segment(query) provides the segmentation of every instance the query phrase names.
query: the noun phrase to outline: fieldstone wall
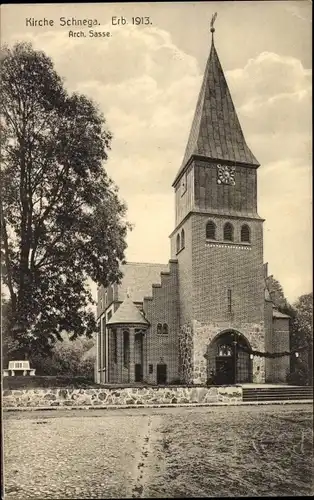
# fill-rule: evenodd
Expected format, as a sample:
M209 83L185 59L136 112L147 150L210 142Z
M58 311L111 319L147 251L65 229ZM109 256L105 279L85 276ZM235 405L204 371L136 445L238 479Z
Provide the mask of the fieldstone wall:
M261 351L265 351L265 345L264 326L263 322L257 324L247 323L243 323L240 325L227 323L219 323L203 324L195 320L193 324L193 384L206 384L208 373L208 369L206 356L208 347L215 338L221 333L227 330L234 330L242 334L247 339L250 344L252 349ZM253 357L253 383L265 383L265 358Z
M180 327L179 336L179 360L180 380L184 383L188 384L192 382L193 376L193 337L192 328L188 325L184 325Z
M4 408L13 407L27 407L31 408L42 407L47 407L90 406L139 405L146 405L155 404L159 405L168 404L209 403L227 403L234 404L242 401L242 388L237 386L203 387L187 387L175 386L173 387L147 387L107 388L76 389L70 388L7 390L3 390L3 399L2 403Z

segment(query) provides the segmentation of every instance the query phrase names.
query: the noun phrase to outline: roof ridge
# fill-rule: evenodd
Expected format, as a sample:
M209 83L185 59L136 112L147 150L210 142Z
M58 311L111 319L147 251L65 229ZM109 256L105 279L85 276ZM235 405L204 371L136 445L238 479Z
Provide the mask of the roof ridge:
M121 264L123 265L121 266L130 264L135 265L149 265L162 266L166 266L169 264L162 263L158 263L142 262L138 262L128 261L124 264Z

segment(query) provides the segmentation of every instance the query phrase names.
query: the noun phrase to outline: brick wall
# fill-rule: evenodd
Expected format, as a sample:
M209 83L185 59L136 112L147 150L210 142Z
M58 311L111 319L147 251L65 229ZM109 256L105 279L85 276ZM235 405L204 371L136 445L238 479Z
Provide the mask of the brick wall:
M143 345L144 351L144 379L149 383L157 383L157 364L167 364L167 381L170 382L178 379L178 360L179 356L178 347L178 338L177 334L178 324L178 265L176 261L169 261L169 273L161 273L161 284L152 286L152 298L144 300L143 308L147 319L150 323L150 327L145 336ZM160 334L157 333L157 323L168 324L168 335ZM153 365L153 372L149 373L149 365Z
M245 220L251 231L251 244L241 244L240 239L241 227L244 223L243 219L239 219L219 217L211 217L199 214L193 214L192 218L193 258L193 269L192 273L193 285L193 318L203 322L220 321L251 322L256 323L262 321L264 316L264 293L262 224L261 220ZM226 221L231 222L234 228L234 242L227 243L223 241L223 227ZM207 220L212 220L216 225L216 241L207 241L205 232ZM228 313L228 290L231 290L232 313Z
M248 215L257 214L257 168L237 165L235 171L235 185L217 184L217 162L196 160L194 164L195 165L194 174L194 189L195 207L208 211L212 213L216 211L223 212L238 212L243 216ZM222 162L226 164L229 162Z
M193 298L194 289L193 291L192 270L192 260L193 256L192 249L192 220L190 216L183 222L171 236L171 257L177 259L178 263L178 282L179 304L179 325L191 325L192 318ZM185 246L178 252L176 252L176 238L177 234L181 234L182 229L184 229L185 235Z
M273 346L273 304L270 300L265 301L265 312L264 316L265 332L265 345L264 349L268 352L272 352ZM265 358L265 381L272 384L272 360L268 358Z
M191 166L187 168L186 172L177 184L175 188L175 224L177 227L180 223L191 210L194 205L194 170ZM182 190L182 182L186 183L185 184L185 190Z
M289 327L289 318L273 318L272 350L272 352L282 352L290 350ZM286 382L286 378L290 370L290 357L288 356L272 359L270 361L270 375L269 380L274 383L281 382Z

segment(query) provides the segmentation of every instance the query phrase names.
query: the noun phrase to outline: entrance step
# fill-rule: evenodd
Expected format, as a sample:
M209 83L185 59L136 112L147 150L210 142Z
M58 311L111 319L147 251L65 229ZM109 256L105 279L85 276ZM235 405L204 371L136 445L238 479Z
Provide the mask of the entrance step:
M243 401L247 402L252 401L293 400L313 400L313 387L305 386L277 386L279 387L251 388L243 388Z

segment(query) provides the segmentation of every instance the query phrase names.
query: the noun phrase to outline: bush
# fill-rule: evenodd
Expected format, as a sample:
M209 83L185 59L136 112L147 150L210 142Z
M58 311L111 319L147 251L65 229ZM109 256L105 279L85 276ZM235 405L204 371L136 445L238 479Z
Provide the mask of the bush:
M300 367L293 372L289 374L288 373L287 380L288 384L295 385L301 385L305 386L310 384L309 383L307 371Z
M48 354L35 353L30 356L30 363L31 367L36 369L36 375L45 376L54 376L61 375L73 377L85 377L86 379L93 380L94 374L95 354L87 356L85 355L89 352L93 345L93 341L89 339L77 339L71 342L66 336L63 341L56 343L52 350Z

